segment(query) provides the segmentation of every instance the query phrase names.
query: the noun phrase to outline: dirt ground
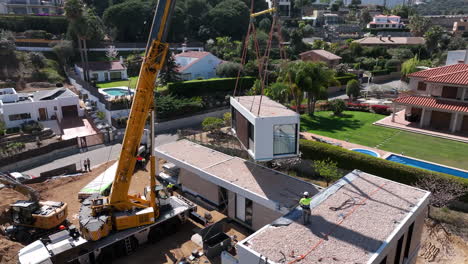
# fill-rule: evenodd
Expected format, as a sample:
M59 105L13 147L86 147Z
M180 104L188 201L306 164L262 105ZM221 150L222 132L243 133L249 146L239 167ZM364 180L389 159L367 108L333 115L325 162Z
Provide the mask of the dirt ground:
M468 242L464 240L460 237L451 233L442 225L433 223L435 222L427 219L425 222L425 226L423 230L421 248L418 253L416 264L432 264L430 263L449 264L468 263Z

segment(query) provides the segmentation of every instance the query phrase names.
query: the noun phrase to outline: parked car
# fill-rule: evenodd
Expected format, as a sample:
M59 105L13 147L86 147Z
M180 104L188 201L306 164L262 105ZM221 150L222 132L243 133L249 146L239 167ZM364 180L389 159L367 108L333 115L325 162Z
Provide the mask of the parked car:
M36 178L35 176L32 176L25 173L15 172L10 172L12 173L8 173L8 175L14 178L19 182L23 182ZM0 184L0 189L1 189L5 186L2 184Z

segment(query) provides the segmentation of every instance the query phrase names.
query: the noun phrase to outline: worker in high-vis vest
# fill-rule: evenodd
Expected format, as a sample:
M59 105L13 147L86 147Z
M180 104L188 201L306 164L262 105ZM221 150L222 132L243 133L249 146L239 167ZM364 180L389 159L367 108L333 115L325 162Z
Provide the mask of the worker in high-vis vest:
M309 193L308 192L304 192L303 195L304 196L300 199L299 204L300 205L302 209L303 221L304 224L308 224L310 223L310 219L311 213L310 204L312 200Z

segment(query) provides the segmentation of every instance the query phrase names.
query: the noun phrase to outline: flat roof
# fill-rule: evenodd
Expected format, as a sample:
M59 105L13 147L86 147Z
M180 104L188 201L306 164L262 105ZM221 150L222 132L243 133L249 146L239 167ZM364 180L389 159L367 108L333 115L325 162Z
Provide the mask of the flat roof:
M156 148L156 156L164 158L171 158L170 162L174 163L180 167L180 162L202 171L209 176L221 180L225 183L239 187L265 199L279 203L283 207L293 208L297 205L301 195L305 190L313 195L318 193L318 188L314 185L290 176L237 157L230 156L187 140L181 140L160 146Z
M268 117L289 116L293 116L297 115L297 113L281 104L273 100L266 96L255 95L257 96L240 96L234 97L234 101L235 100L243 106L247 111L251 112L254 116L259 117ZM260 107L260 114L258 111ZM259 103L261 99L261 104Z
M245 247L270 260L278 263L283 259L286 264L295 259L291 255L292 251L296 257L306 255L299 263L367 263L386 241L391 237L395 230L399 230L404 223L405 219L413 214L429 196L429 192L388 180L362 172L356 170L346 176L314 197L311 204L311 224L303 225L301 217L301 211L297 208L287 215L264 227L245 240L240 242L240 247Z

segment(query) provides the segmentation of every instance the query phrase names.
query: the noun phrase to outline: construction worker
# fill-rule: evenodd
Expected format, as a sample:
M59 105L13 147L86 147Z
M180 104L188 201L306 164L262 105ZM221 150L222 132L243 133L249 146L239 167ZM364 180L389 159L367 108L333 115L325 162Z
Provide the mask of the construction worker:
M302 209L303 221L304 224L309 224L310 222L310 217L311 213L310 204L312 200L312 199L307 191L303 193L303 197L300 199L299 203Z
M171 183L169 183L166 187L168 192L170 196L173 196L174 189L175 185Z

